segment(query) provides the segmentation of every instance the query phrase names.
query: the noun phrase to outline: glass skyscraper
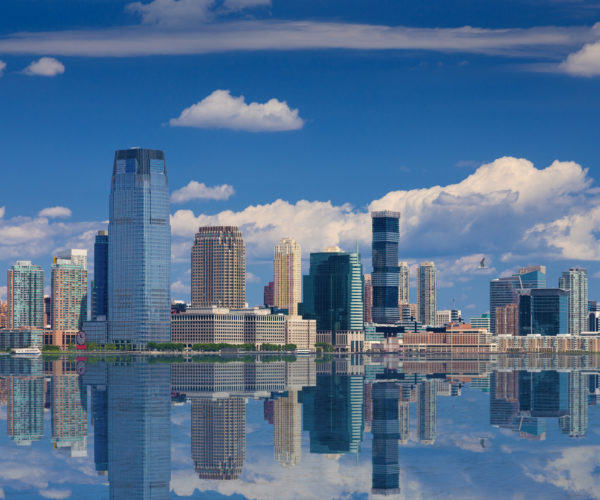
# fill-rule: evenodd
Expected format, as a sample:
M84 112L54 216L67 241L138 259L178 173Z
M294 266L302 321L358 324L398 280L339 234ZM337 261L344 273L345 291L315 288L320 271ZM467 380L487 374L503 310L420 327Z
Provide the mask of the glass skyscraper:
M108 311L109 324L108 341L123 346L130 346L134 349L143 349L148 342L170 342L170 231L168 183L164 151L135 148L116 151L115 155L110 196L109 241L108 245L109 257L108 286L109 290Z
M98 316L107 316L108 310L108 231L99 231L95 237L94 252L94 279L92 289L92 320L97 320Z
M359 252L345 253L336 247L319 253L310 253L310 274L303 277L303 318L308 319L315 319L317 323L317 330L332 332L332 345L335 345L335 332L340 331L360 330L364 329L363 310L363 296L364 290L362 268Z
M559 279L559 288L563 289L568 291L569 302L568 306L569 312L569 320L568 333L573 334L579 334L587 329L588 325L588 283L587 270L582 268L572 268L562 273Z
M400 213L389 211L377 211L372 213L372 259L373 271L372 275L373 297L372 318L375 323L391 324L400 321L398 306L399 302L399 278L400 268L398 264L399 226Z
M519 298L519 335L535 334L548 335L568 334L568 294L565 290L559 289L530 289L522 292Z

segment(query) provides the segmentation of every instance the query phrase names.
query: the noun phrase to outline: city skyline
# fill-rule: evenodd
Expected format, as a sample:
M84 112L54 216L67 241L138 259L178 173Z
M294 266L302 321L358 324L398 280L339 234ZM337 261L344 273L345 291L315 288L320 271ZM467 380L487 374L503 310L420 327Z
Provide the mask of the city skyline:
M107 227L106 194L112 151L136 145L164 150L168 154L172 204L173 259L172 290L174 299L189 296L188 243L200 225L236 225L242 228L248 252L248 302L260 304L263 286L271 280L269 260L273 245L286 235L296 239L303 247L303 268L307 268L308 254L336 244L348 252L358 240L365 270L371 270L369 211L386 209L402 212L399 257L411 263L433 259L439 270L439 307L449 308L453 297L468 314L486 311L482 297L489 274L504 275L537 261L548 265L550 283L565 269L584 266L589 272L591 298L600 292L596 276L599 271L597 165L594 125L598 110L596 64L581 52L585 43L598 43L592 24L600 20L600 13L585 2L556 1L544 8L535 0L516 3L505 13L497 0L472 8L473 1L460 0L451 11L430 0L420 12L412 5L379 4L363 10L356 2L329 2L327 6L274 0L246 9L224 11L208 1L207 10L184 16L180 10L158 12L158 2L145 1L143 10L124 0L87 5L65 11L61 2L7 2L0 23L0 91L3 114L0 139L5 167L0 193L0 264L6 269L19 258L40 263L49 277L51 256L68 247L92 250L94 233ZM250 50L238 46L241 28L251 38L277 25L278 35ZM272 123L252 114L244 121L221 116L226 107L237 111L275 109ZM174 29L195 33L189 49L184 52L168 34ZM234 38L226 47L201 39L205 32ZM304 22L298 42L282 43L299 22ZM165 45L162 53L147 39L148 33ZM45 14L31 17L30 3ZM476 269L484 256L489 270ZM131 49L132 39L143 49ZM65 36L82 43L65 43Z

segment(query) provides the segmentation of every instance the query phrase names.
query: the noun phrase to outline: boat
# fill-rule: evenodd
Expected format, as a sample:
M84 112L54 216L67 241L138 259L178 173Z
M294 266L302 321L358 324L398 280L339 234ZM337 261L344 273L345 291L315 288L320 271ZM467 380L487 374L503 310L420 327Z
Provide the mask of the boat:
M38 347L34 346L30 347L20 348L16 348L12 350L12 354L16 355L31 356L37 356L41 355L41 351Z

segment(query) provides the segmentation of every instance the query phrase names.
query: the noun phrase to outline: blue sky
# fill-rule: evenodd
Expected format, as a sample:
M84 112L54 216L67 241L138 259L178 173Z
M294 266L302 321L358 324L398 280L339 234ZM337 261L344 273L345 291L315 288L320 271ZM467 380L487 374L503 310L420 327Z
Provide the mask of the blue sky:
M272 278L272 246L284 235L301 241L306 264L309 252L334 244L350 250L358 239L366 272L371 271L369 208L388 208L402 211L400 258L413 263L433 259L439 267L438 309L451 307L453 297L467 316L488 310L488 279L514 271L519 265L547 264L551 286L562 270L575 265L589 268L591 298L600 298L596 274L600 272L600 208L597 128L600 56L600 7L588 1L401 1L155 0L151 2L6 0L0 8L0 145L2 156L0 207L0 266L6 268L18 258L31 259L48 269L52 255L62 247L91 247L94 233L108 217L108 195L114 150L134 146L164 149L174 201L173 205L173 298L189 297L189 250L198 224L240 224L248 247L248 302L260 303L263 285ZM475 267L483 255L491 268L482 272ZM68 208L43 213L49 207Z

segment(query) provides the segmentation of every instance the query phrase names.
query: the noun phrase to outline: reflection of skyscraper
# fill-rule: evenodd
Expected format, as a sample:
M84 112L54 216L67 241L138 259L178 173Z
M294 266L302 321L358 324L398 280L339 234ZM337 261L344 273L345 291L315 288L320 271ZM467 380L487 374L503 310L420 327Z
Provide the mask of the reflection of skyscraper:
M399 304L408 305L410 302L410 269L407 261L400 261L399 264Z
M15 376L8 377L8 394L7 417L8 435L12 439L19 445L30 445L32 441L37 441L41 439L43 435L44 384L43 377Z
M192 418L191 423L192 445L192 457L196 471L201 479L230 480L240 477L245 459L246 443L245 431L246 405L244 398L239 397L213 398L192 398Z
M108 392L105 386L99 387L92 387L91 392L92 416L92 422L94 429L94 460L97 472L102 475L106 474L108 470Z
M436 437L436 416L437 406L435 381L431 380L425 380L419 384L419 389L417 403L417 426L419 438L422 444L434 444Z
M400 391L399 384L391 382L374 383L372 392L373 410L372 432L373 436L372 449L372 493L387 495L400 494L399 480L398 441L401 437L399 417L399 395Z
M171 241L168 184L164 151L134 148L127 150L120 150L115 153L110 195L108 256L108 296L109 342L132 346L133 349L143 349L147 342L168 342L170 338L170 247Z
M533 417L559 417L567 414L568 410L568 373L553 371L531 372L519 371L519 403L521 412L528 412Z
M561 417L559 422L562 432L572 437L580 437L586 435L588 424L588 386L587 375L581 372L571 371L568 375L568 415Z
M400 435L399 440L400 444L405 444L408 442L410 431L410 403L407 401L399 401L398 406L398 415L400 430Z
M298 401L298 390L289 390L287 396L277 398L274 402L274 455L276 460L283 466L287 468L293 467L299 463L301 458L301 434L302 430L301 425L302 410L301 405Z
M87 456L87 397L79 376L75 373L53 375L52 381L52 440L57 448L69 448L71 456L76 457Z
M364 294L363 292L364 300L364 323L372 323L373 321L372 313L373 301L373 287L371 274L364 274Z
M324 373L317 375L317 383L315 387L306 387L302 390L301 399L303 410L303 429L310 432L310 453L337 454L353 452L358 452L362 438L364 411L364 382L362 376L337 375Z
M170 366L166 365L131 363L133 364L108 366L108 477L110 485L110 498L115 500L160 499L169 498L170 467Z

